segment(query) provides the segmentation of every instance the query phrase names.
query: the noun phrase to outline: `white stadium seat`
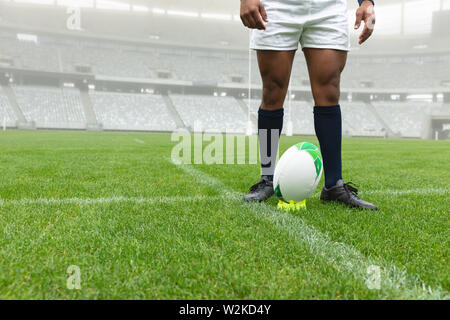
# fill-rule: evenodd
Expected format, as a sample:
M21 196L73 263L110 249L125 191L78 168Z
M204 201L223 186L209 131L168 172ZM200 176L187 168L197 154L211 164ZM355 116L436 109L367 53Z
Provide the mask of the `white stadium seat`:
M199 127L199 129L208 130L227 131L229 132L244 133L247 123L247 115L240 107L236 100L231 97L220 97L196 95L177 95L175 94L170 96L178 112L187 126L191 127L193 130L196 123Z
M14 89L18 103L27 121L34 121L37 128L59 128L82 129L86 127L86 121L82 106L79 92L77 89L67 88L42 87L32 86L15 86Z
M16 126L16 123L17 119L15 114L9 103L8 99L1 88L0 89L0 126L1 128L4 124L7 126Z
M98 120L103 126L103 128L113 130L142 130L169 131L176 129L176 125L169 113L161 95L123 93L105 92L91 92L90 94L94 110Z

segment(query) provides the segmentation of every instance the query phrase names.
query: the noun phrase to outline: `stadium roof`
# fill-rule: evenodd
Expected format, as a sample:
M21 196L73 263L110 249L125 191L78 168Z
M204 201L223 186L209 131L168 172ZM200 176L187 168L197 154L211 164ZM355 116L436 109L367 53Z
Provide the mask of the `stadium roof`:
M240 4L240 0L190 0L186 1L174 0L153 0L149 1L143 0L129 0L130 3L153 7L157 6L162 8L171 9L193 9L200 12L214 11L234 13L239 11ZM378 0L378 5L384 5L392 3L398 3L405 0ZM350 6L357 6L357 0L346 0Z
M67 6L78 6L84 8L94 8L100 11L134 12L140 15L146 13L162 17L158 21L164 24L165 16L184 18L200 18L205 21L212 21L216 20L240 22L239 12L240 0L123 0L0 0L0 4L13 4L19 7L37 5L58 7ZM385 36L408 35L414 36L419 35L429 35L432 31L433 12L443 9L450 9L450 0L375 0L377 17L377 35ZM357 0L347 0L349 7L349 22L354 21L355 15L354 10L357 5ZM171 21L166 28L171 28L175 22Z
M222 12L233 13L238 11L240 6L240 0L191 0L187 1L171 0L154 0L150 1L140 0L129 1L135 3L139 3L143 5L151 5L153 7L157 6L162 8L171 9L193 9L200 12L215 11Z
M121 9L125 10L131 7L135 7L137 11L151 11L155 9L186 11L191 11L199 13L209 12L220 13L235 14L239 12L240 0L190 0L188 1L170 0L90 0L0 0L0 2L5 2L25 4L55 5L90 7ZM379 5L385 5L391 3L398 3L405 0L383 0L381 4L381 0L378 0L380 3ZM357 6L357 0L347 0L349 6Z

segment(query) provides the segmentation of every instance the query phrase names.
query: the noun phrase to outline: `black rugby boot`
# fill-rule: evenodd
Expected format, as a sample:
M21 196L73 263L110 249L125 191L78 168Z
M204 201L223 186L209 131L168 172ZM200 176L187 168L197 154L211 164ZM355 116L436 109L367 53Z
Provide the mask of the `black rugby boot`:
M336 185L328 189L324 187L320 196L321 200L328 202L329 201L335 201L343 203L348 206L352 208L366 209L371 210L378 210L377 206L371 203L367 202L363 200L358 197L358 189L351 185L353 183L344 183L343 180L339 180Z
M273 186L273 182L268 179L262 176L261 180L250 188L250 192L246 195L244 196L244 200L248 202L261 202L271 197L274 193Z

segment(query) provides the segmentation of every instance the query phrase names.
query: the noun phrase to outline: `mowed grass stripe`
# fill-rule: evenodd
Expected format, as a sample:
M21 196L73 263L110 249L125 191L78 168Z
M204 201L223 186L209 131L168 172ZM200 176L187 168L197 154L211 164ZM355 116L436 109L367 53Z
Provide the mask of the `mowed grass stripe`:
M14 200L0 199L0 206L11 205L32 205L36 204L51 205L68 204L87 205L98 204L121 203L135 203L156 204L160 203L183 202L215 201L223 199L223 196L201 196L184 196L162 197L125 197L121 196L101 198L50 198L24 199Z
M46 204L50 205L57 204L74 204L83 205L111 203L124 203L128 202L135 203L142 203L153 204L169 202L189 202L210 201L223 200L227 196L209 196L200 195L196 196L182 196L160 197L131 197L119 196L99 198L80 198L76 197L72 198L48 198L26 199L0 199L0 206L11 205L23 205ZM361 194L374 194L398 196L407 195L446 195L450 194L450 189L429 189L394 190L376 190L361 192ZM315 194L319 194L317 191Z
M370 267L375 266L380 267L381 273L381 284L380 292L385 298L408 299L449 299L448 295L443 292L441 288L431 288L417 276L410 275L405 271L381 261L379 261L366 257L350 245L333 241L328 235L322 233L315 228L309 225L299 217L295 217L285 212L280 211L273 207L263 203L247 204L242 202L242 195L231 188L225 185L219 180L189 165L175 165L191 176L198 182L212 187L220 189L224 196L224 201L228 201L233 203L240 202L244 206L249 207L257 216L268 220L276 226L288 233L293 238L307 245L311 253L319 257L341 272L351 275L358 280L364 282L368 279L368 271Z

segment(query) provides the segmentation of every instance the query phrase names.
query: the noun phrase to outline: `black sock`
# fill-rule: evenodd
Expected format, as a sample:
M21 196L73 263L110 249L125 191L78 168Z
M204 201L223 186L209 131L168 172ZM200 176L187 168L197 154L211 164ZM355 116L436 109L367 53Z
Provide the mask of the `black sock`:
M260 155L262 171L262 178L273 181L274 170L276 161L279 139L281 134L283 123L284 109L275 110L275 111L264 110L260 108L258 112L258 127L260 150Z
M336 184L338 180L342 179L342 163L341 156L342 134L342 123L340 105L326 107L314 106L314 119L315 131L320 144L321 151L324 163L325 181L325 187L328 188L332 187Z

